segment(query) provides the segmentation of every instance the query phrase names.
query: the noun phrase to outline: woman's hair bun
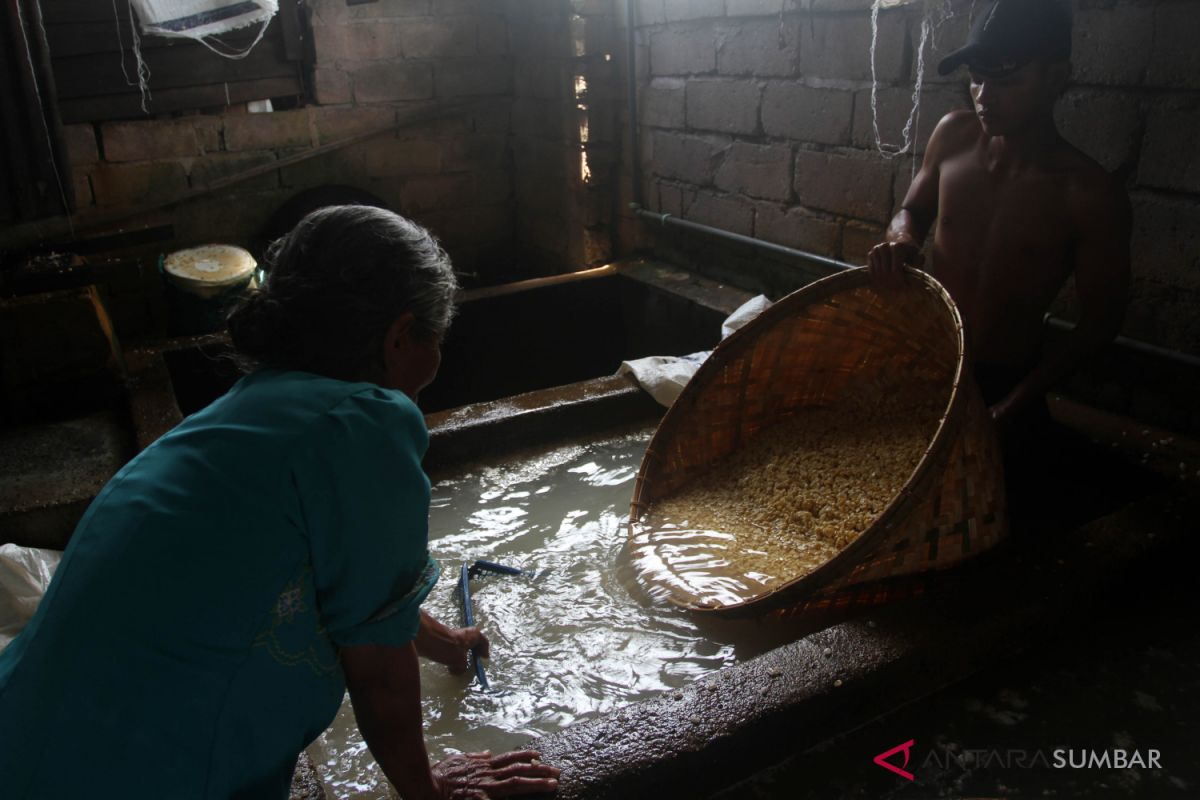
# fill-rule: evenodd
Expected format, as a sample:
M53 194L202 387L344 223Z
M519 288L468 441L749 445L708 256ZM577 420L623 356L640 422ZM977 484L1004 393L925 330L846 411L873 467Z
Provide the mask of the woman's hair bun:
M236 350L241 354L254 361L269 359L273 344L281 335L279 307L278 303L270 298L264 289L256 289L250 291L230 312L227 318L227 324L231 340Z
M457 283L448 257L428 230L392 212L369 206L329 206L310 213L289 233L272 244L265 259L266 284L251 293L228 315L228 329L242 367L264 366L305 371L345 380L373 380L382 368L382 343L389 326L403 313L412 313L418 335L441 338L453 315Z

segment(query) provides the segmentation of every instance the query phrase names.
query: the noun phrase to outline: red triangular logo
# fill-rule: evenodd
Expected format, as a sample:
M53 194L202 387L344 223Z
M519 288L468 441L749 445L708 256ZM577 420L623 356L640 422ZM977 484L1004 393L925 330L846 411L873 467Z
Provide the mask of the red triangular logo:
M902 751L904 755L903 767L907 767L910 759L910 751L914 744L914 740L910 740L891 749L877 755L873 758L874 763L905 778L910 781L914 781L914 775L909 772L886 761L890 757L897 753Z

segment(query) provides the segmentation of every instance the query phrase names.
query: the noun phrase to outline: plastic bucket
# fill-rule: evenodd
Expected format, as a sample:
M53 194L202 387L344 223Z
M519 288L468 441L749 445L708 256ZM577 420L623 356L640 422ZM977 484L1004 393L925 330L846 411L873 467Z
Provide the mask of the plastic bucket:
M190 335L215 332L221 328L230 306L252 285L257 265L250 253L242 248L230 245L210 244L173 252L159 257L159 272L163 277L167 303L169 330L174 335Z

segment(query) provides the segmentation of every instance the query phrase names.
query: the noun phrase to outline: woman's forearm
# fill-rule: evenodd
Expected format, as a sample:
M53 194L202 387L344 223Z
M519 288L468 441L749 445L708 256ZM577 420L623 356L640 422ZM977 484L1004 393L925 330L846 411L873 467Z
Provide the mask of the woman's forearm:
M420 656L444 665L454 674L461 674L469 668L468 659L469 652L474 649L479 657L487 658L489 654L489 646L487 638L477 627L451 629L422 610L420 614L420 626L414 643L417 652Z
M342 662L358 726L375 759L404 800L426 800L440 797L425 748L420 699L419 669L416 646L409 644L399 648L369 645L342 648Z
M439 656L443 655L447 648L454 646L456 638L454 630L437 620L423 610L420 610L420 625L414 644L418 655L431 660L440 661Z

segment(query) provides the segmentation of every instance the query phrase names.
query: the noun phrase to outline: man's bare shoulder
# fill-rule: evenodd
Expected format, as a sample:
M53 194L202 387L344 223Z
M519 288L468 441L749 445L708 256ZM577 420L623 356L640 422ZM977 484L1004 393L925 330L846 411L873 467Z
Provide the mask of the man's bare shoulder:
M927 150L942 160L975 147L983 135L983 130L974 111L966 109L958 109L946 114L938 123L931 136Z

